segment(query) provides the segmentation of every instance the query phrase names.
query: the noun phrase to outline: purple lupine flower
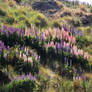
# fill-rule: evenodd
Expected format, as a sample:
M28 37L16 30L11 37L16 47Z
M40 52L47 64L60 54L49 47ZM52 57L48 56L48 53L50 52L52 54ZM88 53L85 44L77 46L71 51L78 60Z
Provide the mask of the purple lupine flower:
M24 44L21 49L23 52L25 48Z
M58 43L56 41L55 46L56 44L56 49L58 49Z
M42 42L44 42L44 37L42 32L40 36Z
M69 45L66 49L67 52L70 52L70 47Z
M76 33L76 31L74 27L72 33L74 36Z
M37 36L37 32L35 32L35 36Z
M80 30L78 30L77 32L79 35L80 31Z
M71 25L70 27L70 31L71 33L73 29Z
M39 41L39 37L37 35L36 37L37 43Z
M2 52L5 48L4 44L1 40L0 42L0 52Z
M9 35L8 30L7 32L6 30L5 34L8 38Z
M32 43L34 43L34 39L32 39Z
M61 42L60 47L62 50L63 48L63 46Z
M31 72L28 76L28 79L31 80L35 81L35 76L32 76Z
M34 56L34 52L32 50L32 56Z
M7 28L7 26L5 25L3 25L3 30L6 30Z
M80 37L84 36L83 35L81 31L80 33Z
M63 40L61 40L60 47L62 50L63 48Z
M2 29L0 29L0 32L2 32Z
M10 46L7 46L7 50L10 51Z
M26 51L26 55L28 58L29 54L29 51L27 49Z
M68 30L65 24L63 27L65 31L69 31Z
M82 75L82 80L85 80L84 75Z
M88 79L86 75L85 79L87 82Z
M21 78L25 80L26 79L26 75L24 73L21 77L23 77Z

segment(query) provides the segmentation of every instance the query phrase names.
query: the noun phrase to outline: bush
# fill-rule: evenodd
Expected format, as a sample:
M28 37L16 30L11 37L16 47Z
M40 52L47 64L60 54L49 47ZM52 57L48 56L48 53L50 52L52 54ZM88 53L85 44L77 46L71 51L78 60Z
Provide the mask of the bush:
M87 92L91 92L92 90L92 80L91 78L88 82L87 80L86 87Z
M81 24L81 23L80 19L75 19L77 18L74 19L72 24L76 27L80 26Z
M59 92L74 92L73 86L73 82L72 81L64 80L63 80L61 84L61 91Z
M0 16L6 16L6 12L4 10L0 9Z
M12 82L7 85L4 86L0 88L0 92L38 92L39 88L38 84L34 81L26 79L27 80L20 80L18 81L16 80Z
M54 21L53 26L53 27L58 28L62 29L61 28L61 25L59 21Z
M25 62L24 64L23 60L19 60L16 62L15 63L14 67L16 72L19 74L25 73L26 74L30 72L33 74L31 75L37 74L39 71L39 67L38 62L35 61L31 63L29 62Z
M48 19L42 14L36 11L31 11L30 14L30 23L35 24L35 26L40 28L44 28L48 26Z
M6 16L5 22L8 24L13 24L14 22L14 18L9 16L7 18Z
M45 19L40 16L38 16L36 22L35 20L35 25L40 28L46 27L47 25L46 19Z
M83 48L84 46L88 46L90 44L87 39L83 37L77 36L76 39L77 45L79 48Z
M14 0L18 3L20 3L22 1L20 0Z

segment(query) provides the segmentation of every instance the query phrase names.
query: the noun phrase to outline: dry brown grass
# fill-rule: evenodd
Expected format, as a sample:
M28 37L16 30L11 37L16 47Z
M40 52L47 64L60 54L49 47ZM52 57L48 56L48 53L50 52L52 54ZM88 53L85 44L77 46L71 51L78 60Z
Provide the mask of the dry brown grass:
M64 7L63 6L62 2L61 2L57 0L55 1L60 8Z
M86 5L80 5L79 9L80 7L80 11L81 10L85 12L87 12L87 8Z
M92 79L92 73L86 73L85 75L88 79Z

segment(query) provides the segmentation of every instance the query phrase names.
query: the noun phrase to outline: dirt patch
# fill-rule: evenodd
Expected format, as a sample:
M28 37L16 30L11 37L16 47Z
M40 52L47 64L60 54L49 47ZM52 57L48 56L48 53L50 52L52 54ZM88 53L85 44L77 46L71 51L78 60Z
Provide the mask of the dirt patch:
M53 1L49 1L47 2L35 2L32 6L32 7L34 10L38 10L48 16L50 16L57 12L60 8L57 4L57 3Z

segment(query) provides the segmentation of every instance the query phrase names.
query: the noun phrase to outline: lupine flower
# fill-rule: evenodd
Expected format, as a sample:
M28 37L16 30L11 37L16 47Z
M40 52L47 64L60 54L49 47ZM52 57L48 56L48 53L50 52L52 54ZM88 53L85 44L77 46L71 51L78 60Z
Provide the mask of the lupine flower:
M6 30L7 28L7 26L5 25L3 25L3 30Z
M85 53L84 54L84 58L87 59L89 58L89 56L87 52Z
M83 35L81 31L80 34L81 38Z
M2 52L5 48L4 44L1 40L0 42L0 52Z
M56 44L56 49L58 49L58 43L56 41L55 46Z
M30 72L28 76L27 74L29 80L31 80L35 81L37 79L33 76L32 75Z
M31 56L30 58L29 56L28 61L32 63L33 61Z
M63 48L63 42L61 42L60 47L62 50Z
M40 36L42 42L44 42L44 37L42 32Z
M16 49L16 54L18 55L19 54L18 49L17 47Z
M67 52L70 52L70 47L69 45L66 49Z
M75 43L76 41L75 37L72 36L71 41L72 39L72 43Z
M21 49L23 52L25 48L24 44Z
M65 31L69 31L68 30L65 24L63 27Z
M7 50L10 51L10 46L7 46Z
M24 74L20 77L24 80L26 79L26 78L25 74Z
M82 80L85 80L84 75L82 75Z
M29 52L27 48L26 53L27 58L29 56Z
M86 75L85 79L87 82L88 79Z

